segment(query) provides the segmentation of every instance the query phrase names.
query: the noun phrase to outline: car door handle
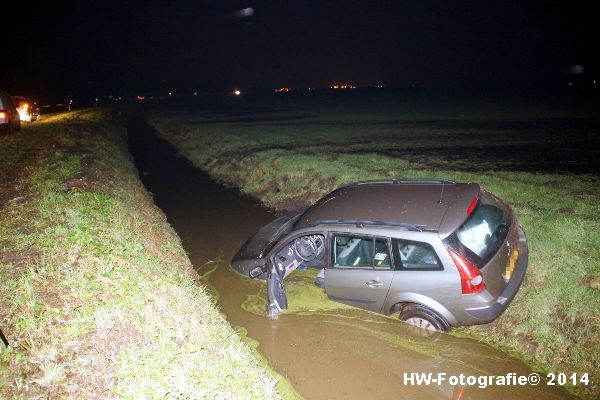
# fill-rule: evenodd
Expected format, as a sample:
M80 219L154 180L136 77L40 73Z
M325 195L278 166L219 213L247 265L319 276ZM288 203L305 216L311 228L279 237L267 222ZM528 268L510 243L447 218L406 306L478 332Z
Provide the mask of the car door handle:
M378 287L384 286L382 285L384 284L380 282L375 280L373 280L365 282L365 286L366 285L373 288Z

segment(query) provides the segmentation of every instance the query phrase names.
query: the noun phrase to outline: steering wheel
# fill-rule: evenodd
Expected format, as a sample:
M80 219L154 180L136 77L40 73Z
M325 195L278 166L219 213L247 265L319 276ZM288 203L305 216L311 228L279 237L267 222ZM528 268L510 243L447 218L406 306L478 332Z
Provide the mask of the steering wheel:
M318 257L323 250L324 244L322 237L319 235L311 235L298 238L294 241L294 249L296 254L304 261L308 262L312 261Z

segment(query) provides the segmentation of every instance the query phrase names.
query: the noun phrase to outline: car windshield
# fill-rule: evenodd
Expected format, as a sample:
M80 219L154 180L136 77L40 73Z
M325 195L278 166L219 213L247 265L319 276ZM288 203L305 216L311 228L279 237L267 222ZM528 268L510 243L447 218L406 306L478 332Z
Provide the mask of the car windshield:
M244 244L236 256L240 258L261 258L276 244L277 240L291 231L294 224L304 211L303 209L280 217L266 225L262 228Z
M458 240L467 248L481 258L484 264L488 262L497 251L506 236L508 229L506 218L503 211L495 206L481 201L472 213L458 230L457 233Z

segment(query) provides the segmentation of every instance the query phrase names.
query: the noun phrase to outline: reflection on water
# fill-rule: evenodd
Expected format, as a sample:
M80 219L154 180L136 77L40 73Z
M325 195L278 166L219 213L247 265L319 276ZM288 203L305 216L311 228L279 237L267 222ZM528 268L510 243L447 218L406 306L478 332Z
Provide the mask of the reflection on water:
M261 352L275 370L290 381L302 396L312 399L376 399L403 398L426 399L500 399L509 398L550 399L569 398L563 391L545 386L494 386L486 388L451 386L447 382L425 386L404 384L405 373L445 373L449 375L505 375L511 372L526 376L532 371L521 362L474 340L444 334L422 337L422 333L397 320L329 301L320 289L313 285L312 271L297 271L289 277L286 285L290 309L273 320L265 316L266 292L265 283L240 276L227 266L229 261L244 241L260 227L276 217L250 199L215 183L181 157L167 144L156 139L145 125L139 122L130 124L130 143L142 179L179 234L194 265L230 323Z
M311 268L304 270L295 270L290 276L285 279L285 287L288 300L288 309L281 312L284 314L290 314L309 315L330 310L336 313L341 310L354 309L347 305L329 300L323 289L316 286L314 282L319 270ZM249 291L247 295L247 299L241 305L242 309L260 316L264 316L267 303L267 296L266 285L264 281L256 280L256 289Z

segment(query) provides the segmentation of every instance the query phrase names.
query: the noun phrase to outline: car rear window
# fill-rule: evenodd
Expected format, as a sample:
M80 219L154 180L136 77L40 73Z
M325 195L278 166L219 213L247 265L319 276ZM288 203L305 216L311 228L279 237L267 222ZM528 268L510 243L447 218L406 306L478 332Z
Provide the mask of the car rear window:
M494 205L488 203L483 200L481 200L472 213L457 231L456 235L460 243L480 258L482 262L482 265L487 263L495 254L502 244L508 232L508 225L506 217L503 211Z

